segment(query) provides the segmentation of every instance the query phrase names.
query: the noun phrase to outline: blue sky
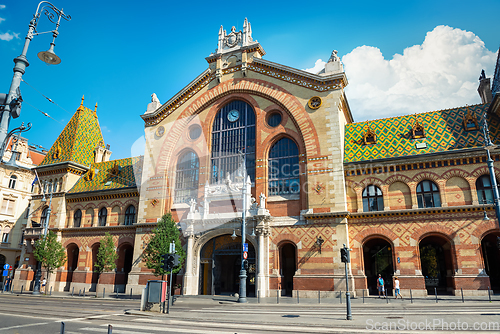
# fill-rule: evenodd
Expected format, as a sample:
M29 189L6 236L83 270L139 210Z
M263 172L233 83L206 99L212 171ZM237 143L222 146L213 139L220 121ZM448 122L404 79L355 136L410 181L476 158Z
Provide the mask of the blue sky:
M33 122L33 129L25 135L33 143L49 148L79 105L81 97L85 94L85 106L91 108L98 102L98 114L105 141L110 144L114 159L130 157L132 144L143 135L144 124L139 115L144 113L153 92L163 104L208 67L205 58L217 47L217 33L221 24L228 32L233 25L240 31L245 17L251 22L254 39L259 41L267 53L265 59L300 69L313 69L315 65L327 60L332 50L336 49L343 60L349 83L346 92L355 121L454 107L480 102L476 90L481 67L485 69L488 77L492 75L500 38L500 22L494 15L500 11L500 1L385 1L264 2L254 1L243 4L231 2L111 1L73 1L53 0L53 4L72 16L71 22L62 21L55 51L63 60L58 66L47 66L36 57L37 53L48 49L51 38L50 34L35 36L26 55L30 63L23 78L31 87L22 82L21 88L24 101L21 117L11 121L10 129L24 122ZM12 77L13 59L20 54L30 21L39 1L23 0L0 1L0 89L6 94ZM43 15L39 21L38 32L53 30L53 25ZM48 102L39 92L51 98L57 105ZM43 116L37 109L47 113L56 120Z

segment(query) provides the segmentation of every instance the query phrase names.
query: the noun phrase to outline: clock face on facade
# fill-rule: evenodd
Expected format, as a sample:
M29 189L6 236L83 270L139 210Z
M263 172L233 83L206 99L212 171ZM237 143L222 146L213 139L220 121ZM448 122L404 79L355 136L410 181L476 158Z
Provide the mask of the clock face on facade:
M156 136L161 137L162 137L165 131L164 127L162 126L161 126L157 128L156 132Z
M229 110L228 117L227 115L229 121L232 122L234 122L238 120L240 116L239 111L235 109L234 109L230 111Z

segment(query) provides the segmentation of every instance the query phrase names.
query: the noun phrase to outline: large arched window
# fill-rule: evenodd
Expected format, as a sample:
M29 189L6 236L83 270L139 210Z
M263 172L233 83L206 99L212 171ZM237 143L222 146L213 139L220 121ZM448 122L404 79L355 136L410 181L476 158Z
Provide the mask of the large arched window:
M441 207L439 190L437 186L434 182L428 180L424 180L418 184L416 189L418 205L419 208L426 208Z
M73 227L80 227L82 215L82 213L80 209L79 209L75 211L74 216L74 220Z
M476 186L479 204L492 204L494 199L493 193L493 189L492 185L490 181L490 176L488 175L484 175L482 176L476 180Z
M269 166L269 196L278 195L295 194L300 192L299 171L299 153L298 148L294 141L288 138L283 138L274 144L270 151L268 160Z
M232 101L221 109L216 116L213 124L212 131L211 166L211 183L217 183L225 179L228 174L233 181L235 181L233 176L238 169L240 156L239 151L245 154L247 174L251 177L252 183L255 179L255 114L252 107L244 101Z
M47 222L48 211L48 207L46 207L42 212L40 221L41 227L44 227Z
M369 185L364 189L362 193L363 207L363 212L376 211L381 211L384 209L383 196L382 192L379 187L373 185Z
M102 208L101 208L98 214L98 218L99 226L106 226L107 216L107 209L108 208L104 207Z
M199 184L199 160L197 155L194 152L190 151L183 154L178 161L176 171L175 186L174 203L188 203L192 199L197 199L197 195Z
M12 175L10 178L8 187L12 189L15 189L17 178L15 175Z
M135 221L135 207L132 205L131 205L127 207L125 214L125 218L124 225L133 225Z

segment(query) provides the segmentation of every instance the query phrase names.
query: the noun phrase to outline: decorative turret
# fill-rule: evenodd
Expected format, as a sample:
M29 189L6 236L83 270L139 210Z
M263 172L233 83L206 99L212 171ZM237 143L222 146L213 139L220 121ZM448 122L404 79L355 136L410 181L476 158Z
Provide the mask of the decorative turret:
M318 73L316 74L323 76L324 76L335 74L342 73L344 72L343 65L340 59L341 58L337 56L338 51L334 49L328 61L325 65L325 68Z

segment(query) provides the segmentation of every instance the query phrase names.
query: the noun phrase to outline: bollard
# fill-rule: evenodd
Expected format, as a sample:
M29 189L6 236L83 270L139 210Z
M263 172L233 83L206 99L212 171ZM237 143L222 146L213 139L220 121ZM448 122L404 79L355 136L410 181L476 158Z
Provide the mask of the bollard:
M339 295L340 299L340 304L342 304L342 290L340 290L340 297Z
M105 298L105 288L103 288L103 297L101 298Z
M437 290L436 286L435 289L434 287L435 293L436 303L438 303Z
M65 330L65 323L63 322L61 322L61 327L60 334L64 334Z
M387 305L389 303L389 299L387 295L385 296L386 301ZM387 294L387 290L386 293Z
M130 299L132 299L132 287L130 290Z
M490 292L490 288L488 285L488 292L489 302L491 302L491 296Z
M412 289L410 289L410 297L411 303L413 303L412 294Z
M52 285L50 288L49 294L51 297L52 291Z
M85 287L83 290L83 297L85 297Z
M79 295L78 295L80 298L81 294L81 288L79 291Z
M258 300L259 305L260 303L260 290L258 290L257 292Z
M279 304L280 300L279 296L280 290L277 290L277 304Z
M322 291L318 290L318 303L321 304L321 292Z
M108 325L108 330L107 334L112 334L112 325Z
M21 285L21 289L20 294L24 293L23 292L24 285Z
M300 303L299 296L299 290L297 290L297 303Z
M365 291L363 288L363 303L365 303Z
M74 287L72 288L72 292L71 296L73 297L74 293Z
M464 297L463 292L463 288L461 288L461 293L462 301L464 304Z

